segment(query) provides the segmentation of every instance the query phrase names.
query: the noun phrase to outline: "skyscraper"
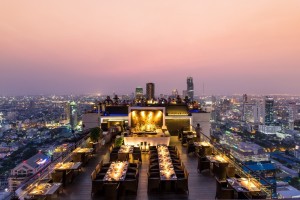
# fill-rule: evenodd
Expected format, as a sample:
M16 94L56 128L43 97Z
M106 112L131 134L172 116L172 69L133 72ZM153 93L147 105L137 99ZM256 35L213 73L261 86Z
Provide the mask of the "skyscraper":
M243 94L243 103L247 103L248 102L248 98L247 94Z
M194 89L193 78L191 77L187 77L187 95L191 101L192 99L193 101L194 93Z
M143 95L143 88L141 87L137 87L135 91L135 98L138 99L142 99Z
M245 114L246 116L246 108L247 98L247 94L243 94L243 98L242 107L243 105L242 113L243 115L242 120L245 121L246 121L247 116L246 118Z
M70 104L69 102L69 106L70 116L69 114L70 118L70 122L71 128L73 131L77 125L77 105L73 100Z
M146 96L147 100L151 100L155 99L155 87L154 83L147 83L146 86Z
M289 129L294 130L294 123L296 116L296 104L294 103L289 103L288 110L289 117L288 119L289 125Z
M271 125L273 125L274 119L274 99L270 97L266 96L265 99L264 104L265 110L264 108L265 113L264 118L264 124L268 126Z
M178 95L178 91L179 90L175 89L173 90L172 91L172 96L177 97Z
M261 111L261 107L259 103L257 101L254 106L253 104L253 111L254 123L258 124L259 122L260 124Z

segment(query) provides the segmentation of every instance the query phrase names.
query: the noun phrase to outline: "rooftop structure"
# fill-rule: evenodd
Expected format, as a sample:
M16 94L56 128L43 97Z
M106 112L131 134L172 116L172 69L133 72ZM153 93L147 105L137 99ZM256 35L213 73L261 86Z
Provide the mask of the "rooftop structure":
M291 186L286 183L282 182L278 182L277 185L278 183L277 190L278 198L281 199L296 199L300 198L300 191L297 189Z

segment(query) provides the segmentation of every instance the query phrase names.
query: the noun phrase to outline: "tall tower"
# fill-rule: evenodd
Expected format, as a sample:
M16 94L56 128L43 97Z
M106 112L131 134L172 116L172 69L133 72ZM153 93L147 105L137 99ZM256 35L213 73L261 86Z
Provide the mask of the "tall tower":
M243 102L246 103L248 102L248 98L247 94L243 94Z
M0 129L2 127L3 119L3 114L4 113L0 112Z
M135 91L135 98L139 100L142 99L143 95L143 88L141 87L137 87Z
M245 117L246 113L246 104L248 101L247 94L243 94L243 103L242 101L243 105L242 103L243 107L242 110L243 108L242 112L243 116L242 118L244 118L241 120L246 121L246 115Z
M194 93L194 89L193 78L191 77L187 77L187 95L191 101L192 99L193 101Z
M259 124L260 122L261 112L261 108L258 102L256 102L254 106L253 104L253 111L254 123Z
M288 110L289 118L288 116L289 125L289 129L294 130L294 123L296 116L296 104L294 103L289 103Z
M264 108L265 113L264 120L264 124L270 126L268 125L272 125L274 121L274 99L271 97L266 96L265 99L264 104L265 110Z
M154 94L155 96L155 87L154 83L147 83L146 86L146 96L147 100L152 100L155 98Z
M77 109L77 105L73 100L70 104L69 102L69 107L70 115L69 113L70 118L70 122L71 128L73 131L77 125L77 117L78 113Z
M179 90L176 89L172 90L172 95L173 97L177 97L178 95L178 91Z

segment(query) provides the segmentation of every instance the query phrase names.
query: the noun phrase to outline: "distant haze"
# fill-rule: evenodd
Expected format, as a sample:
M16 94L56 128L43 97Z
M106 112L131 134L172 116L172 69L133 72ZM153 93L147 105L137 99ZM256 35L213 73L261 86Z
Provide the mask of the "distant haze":
M114 92L118 94L129 94L138 86L145 88L146 82L154 82L156 87L156 95L161 93L170 94L173 89L178 89L180 94L186 87L186 78L191 75L194 80L195 94L202 94L203 82L205 86L204 94L257 93L255 94L282 93L300 94L300 0L221 0L217 1L199 0L153 0L149 1L133 0L121 0L117 1L101 0L80 1L76 0L46 1L37 0L23 1L2 0L0 4L0 94L66 94L93 93L110 94Z

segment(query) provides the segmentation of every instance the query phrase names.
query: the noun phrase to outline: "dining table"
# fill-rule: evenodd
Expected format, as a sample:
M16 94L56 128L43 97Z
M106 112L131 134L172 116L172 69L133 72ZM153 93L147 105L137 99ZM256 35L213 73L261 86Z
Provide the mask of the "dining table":
M177 180L176 174L174 168L170 154L168 147L165 145L159 145L157 146L158 158L160 174L160 179L163 180Z
M250 195L254 193L260 192L261 190L259 186L259 183L253 178L238 178L232 177L234 178L229 178L228 177L227 182L229 186L229 187L233 188L236 193L238 198L242 198L246 193L246 195Z
M87 163L88 159L87 157L89 157L87 156L93 152L93 148L87 148L77 147L74 151L73 149L73 154L79 154L80 156L80 160L75 160L78 161L82 162L83 166L84 165Z
M28 195L31 196L38 198L39 197L50 197L51 199L51 196L57 195L58 192L62 184L60 183L37 183L34 187L29 190Z
M82 162L66 162L64 163L60 162L58 163L54 166L54 170L57 171L61 171L63 172L62 181L65 186L66 183L66 175L68 171L72 171L79 170L81 168L82 164Z
M124 181L126 177L127 170L129 165L129 162L127 161L115 161L117 162L112 162L109 167L109 168L106 173L103 179L103 181Z
M132 154L133 152L134 146L130 145L121 145L119 150L118 153L125 153Z

